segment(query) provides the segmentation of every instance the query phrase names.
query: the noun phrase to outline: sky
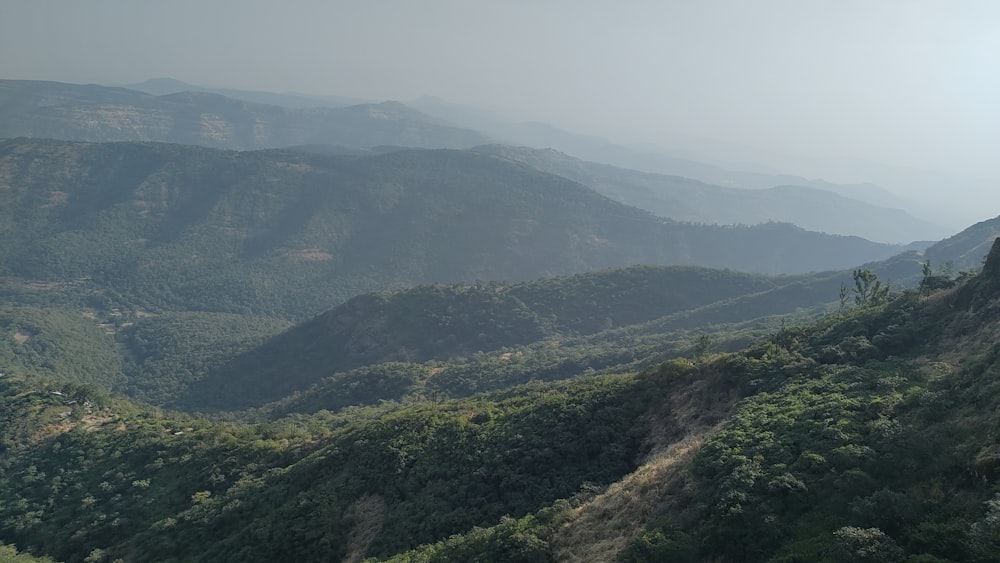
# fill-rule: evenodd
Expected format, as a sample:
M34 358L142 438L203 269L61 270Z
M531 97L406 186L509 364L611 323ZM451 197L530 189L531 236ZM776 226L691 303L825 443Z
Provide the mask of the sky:
M1000 3L993 0L814 0L630 0L626 1L552 0L326 0L198 0L3 0L0 4L0 77L124 85L154 77L170 77L199 85L406 101L425 95L496 110L517 119L536 120L625 143L648 141L674 150L685 136L716 139L766 152L809 157L857 158L900 167L933 170L969 181L951 189L952 197L984 198L999 205L988 216L1000 215L1000 164Z

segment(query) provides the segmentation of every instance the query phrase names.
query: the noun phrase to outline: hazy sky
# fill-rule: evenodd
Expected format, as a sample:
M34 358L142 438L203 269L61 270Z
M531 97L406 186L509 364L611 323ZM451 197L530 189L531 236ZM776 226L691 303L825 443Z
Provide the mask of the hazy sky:
M0 77L123 84L163 75L202 85L402 100L433 94L453 102L496 108L521 119L535 119L621 141L663 141L668 133L705 136L793 154L865 158L896 165L936 168L998 179L1000 174L1000 11L999 1L839 0L637 0L612 2L579 0L413 0L302 1L2 0L0 7Z

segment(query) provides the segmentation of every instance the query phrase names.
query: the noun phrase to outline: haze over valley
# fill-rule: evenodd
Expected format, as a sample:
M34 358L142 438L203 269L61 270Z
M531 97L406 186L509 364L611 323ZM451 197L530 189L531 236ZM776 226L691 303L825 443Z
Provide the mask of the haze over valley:
M787 0L611 3L325 2L145 3L98 0L76 3L20 2L0 8L0 384L0 559L6 561L679 562L983 562L1000 560L1000 485L996 340L1000 291L1000 126L1000 11L991 3L843 3L820 6Z

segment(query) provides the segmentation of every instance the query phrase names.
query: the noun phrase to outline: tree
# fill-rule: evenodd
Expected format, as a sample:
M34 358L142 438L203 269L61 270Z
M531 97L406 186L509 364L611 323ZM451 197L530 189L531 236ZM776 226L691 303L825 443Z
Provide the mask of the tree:
M860 308L865 308L878 306L884 304L888 301L889 285L887 284L883 285L875 273L868 269L864 268L854 270L853 277L855 284L855 303Z
M833 561L848 563L868 562L873 563L890 563L902 560L903 552L893 540L878 528L871 528L843 527L833 533L836 538L830 554Z
M713 339L711 335L707 334L701 334L697 340L694 351L695 358L701 359L708 355L713 345Z
M936 272L931 268L930 260L926 260L922 266L922 278L919 287L919 292L924 295L936 290L948 288L954 286L956 282L952 278L952 271L953 267L950 261L947 263Z
M983 518L972 525L969 531L967 539L970 548L979 561L996 561L1000 554L1000 494L996 494L993 499L986 501L987 511Z

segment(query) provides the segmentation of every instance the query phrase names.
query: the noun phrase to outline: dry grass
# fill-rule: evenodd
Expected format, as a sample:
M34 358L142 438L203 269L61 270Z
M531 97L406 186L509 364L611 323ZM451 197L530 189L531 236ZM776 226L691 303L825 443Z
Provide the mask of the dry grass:
M113 422L113 418L105 415L85 414L77 420L70 419L66 413L72 413L73 409L69 407L51 406L37 412L35 416L46 418L54 418L55 421L42 425L32 436L30 441L35 444L61 435L77 428L81 428L88 432L95 432L106 428L109 423Z
M720 426L739 397L734 394L715 395L708 383L712 374L701 368L689 374L687 381L679 384L660 408L648 415L647 424L650 429L648 443L650 454L638 469L610 486L606 491L564 515L550 539L554 560L562 562L593 562L614 561L625 547L660 513L665 505L681 503L692 494L686 468L706 437Z
M333 255L318 248L310 248L308 249L288 249L283 251L283 255L293 260L302 261L329 261L333 259Z
M671 491L684 488L685 484L684 468L702 443L702 436L692 436L671 446L585 504L571 511L557 529L551 541L555 560L563 562L594 562L613 561L628 544L648 523L656 512L664 497Z
M370 544L382 529L385 509L385 502L382 497L375 495L365 495L358 499L350 509L356 522L348 537L347 554L342 563L356 563L363 560Z

